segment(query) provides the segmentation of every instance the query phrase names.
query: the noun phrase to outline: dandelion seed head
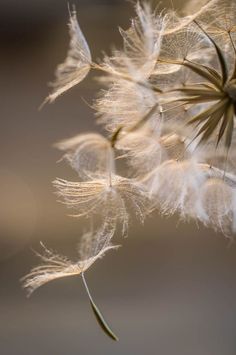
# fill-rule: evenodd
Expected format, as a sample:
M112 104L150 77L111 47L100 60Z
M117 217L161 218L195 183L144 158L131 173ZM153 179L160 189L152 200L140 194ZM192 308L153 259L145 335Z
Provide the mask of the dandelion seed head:
M208 2L202 2L202 7L196 12L181 18L175 11L166 11L159 14L145 2L136 4L136 16L132 21L129 29L120 31L123 41L123 50L113 50L111 57L105 56L103 61L98 67L107 74L100 80L106 87L94 104L99 121L114 137L120 129L113 148L118 151L118 157L127 160L128 174L137 180L120 178L107 162L111 146L106 139L97 135L78 136L74 141L68 141L62 149L66 150L66 157L83 181L74 183L59 179L54 183L67 206L75 210L78 216L89 216L99 214L100 210L106 211L104 215L111 215L112 208L120 211L118 219L125 221L124 225L128 224L127 196L133 196L132 203L137 212L146 210L143 204L150 205L149 199L163 214L172 214L177 211L183 218L209 215L204 206L198 203L198 192L205 189L208 179L219 179L223 177L233 185L235 179L231 177L235 170L231 146L235 141L235 131L234 126L236 91L235 87L236 73L233 69L234 62L236 67L236 53L234 41L234 16L221 15L225 19L219 27L219 0L212 0ZM136 194L135 185L137 181L148 182L147 187L141 194ZM221 4L225 14L234 6L231 0L227 0ZM144 123L140 124L148 111L152 112ZM222 38L223 34L228 38L224 44ZM224 54L226 50L231 53L227 58ZM111 209L105 209L109 202ZM146 196L143 200L139 196ZM153 106L158 108L152 111Z
M146 1L135 4L136 16L127 30L120 29L124 49L114 49L111 56L106 55L99 63L92 63L90 50L78 24L75 11L70 16L70 46L65 62L57 68L53 91L46 100L51 102L85 78L90 69L99 70L103 73L98 82L105 86L93 105L99 122L108 132L108 139L96 133L80 134L57 144L58 148L65 152L64 157L78 174L78 181L69 181L65 179L55 179L54 184L60 199L76 217L87 217L93 226L89 232L84 234L78 248L79 258L77 262L73 262L44 248L44 252L40 257L45 264L37 267L25 278L24 285L31 292L40 286L54 279L79 274L85 271L108 250L112 248L111 241L119 225L125 235L133 214L142 222L154 208L167 216L177 212L182 219L192 218L229 236L236 232L236 169L235 158L236 130L235 126L236 106L236 5L233 0L203 0L198 11L193 11L194 0L189 2L186 16L182 17L173 11L157 12ZM127 161L127 178L116 172L116 157Z

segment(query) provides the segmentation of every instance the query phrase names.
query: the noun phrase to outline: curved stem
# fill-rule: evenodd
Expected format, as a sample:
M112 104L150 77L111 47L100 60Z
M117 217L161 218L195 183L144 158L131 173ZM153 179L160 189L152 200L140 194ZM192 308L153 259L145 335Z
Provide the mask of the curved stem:
M118 340L118 338L113 332L106 322L103 316L93 300L89 289L83 272L81 274L84 286L85 286L85 289L89 298L92 309L97 320L103 331L112 339L116 341Z

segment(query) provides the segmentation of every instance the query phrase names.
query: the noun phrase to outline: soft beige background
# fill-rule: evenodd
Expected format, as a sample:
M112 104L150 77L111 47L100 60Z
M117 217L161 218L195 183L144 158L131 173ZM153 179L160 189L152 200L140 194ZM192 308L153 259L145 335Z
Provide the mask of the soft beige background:
M0 183L0 355L70 355L74 354L171 355L234 355L236 350L235 334L236 330L236 246L231 245L221 236L200 226L179 223L177 218L164 219L156 215L148 219L144 227L134 222L130 229L129 238L117 241L124 246L116 252L111 252L88 272L87 278L96 300L120 338L117 344L106 338L97 325L92 314L80 278L74 278L56 281L42 288L28 300L18 281L38 262L31 249L40 250L39 241L70 256L75 254L74 247L84 227L84 222L67 217L65 207L57 203L51 183L55 177L77 178L66 164L57 163L61 155L51 146L54 142L77 133L96 129L93 113L80 97L90 102L99 88L91 76L52 105L39 112L37 108L48 93L47 82L53 79L55 66L65 58L68 40L67 27L67 1L57 0L0 0L0 78L1 125L0 136L1 148ZM125 1L99 0L75 0L81 26L90 45L94 58L101 56L101 50L109 51L110 45L121 45L117 25L127 27L133 11L131 4Z

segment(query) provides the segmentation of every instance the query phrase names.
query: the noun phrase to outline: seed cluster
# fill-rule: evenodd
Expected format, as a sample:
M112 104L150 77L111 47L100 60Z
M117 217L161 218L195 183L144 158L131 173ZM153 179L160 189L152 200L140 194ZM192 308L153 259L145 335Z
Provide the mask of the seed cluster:
M181 17L172 10L158 11L145 2L135 4L136 14L128 30L119 29L124 43L122 50L114 49L111 56L106 56L98 63L94 62L87 43L79 27L75 10L70 15L70 47L65 62L58 67L52 92L45 101L52 102L59 96L83 80L90 70L100 71L99 80L103 88L93 104L98 121L107 133L103 135L96 133L80 134L57 144L58 148L65 152L64 157L78 174L78 181L68 181L64 179L55 179L54 184L61 199L76 217L85 217L93 221L93 229L83 236L79 249L79 261L73 263L46 250L46 256L41 256L46 265L34 269L26 279L25 286L31 291L55 278L82 273L108 250L112 248L111 241L117 229L126 235L131 213L143 222L146 215L156 210L165 215L178 213L182 219L193 219L213 228L231 239L236 230L236 176L235 153L236 136L235 131L236 101L236 5L234 0L212 0L205 3L198 12L194 12L193 2L189 0L186 16ZM109 336L115 336L104 323L90 297L96 317ZM119 168L121 160L126 162L126 176Z

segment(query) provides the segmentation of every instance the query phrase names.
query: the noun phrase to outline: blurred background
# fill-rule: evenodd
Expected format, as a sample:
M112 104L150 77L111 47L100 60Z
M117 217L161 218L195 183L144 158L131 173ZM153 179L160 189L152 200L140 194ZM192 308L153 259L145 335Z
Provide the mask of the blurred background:
M55 104L45 106L41 112L38 108L48 93L47 82L52 81L56 65L64 60L69 39L67 30L68 12L66 0L0 0L0 97L1 125L0 136L1 148L0 183L0 355L20 355L127 354L194 355L233 355L236 351L236 245L230 245L225 238L201 226L180 223L177 218L165 219L155 215L148 219L143 227L133 222L127 239L117 241L123 245L119 250L108 253L104 259L96 263L87 274L87 280L98 304L120 339L119 343L114 343L104 335L97 325L91 310L80 278L76 277L59 280L44 286L28 300L19 280L39 262L32 249L40 251L40 241L66 255L74 257L77 240L85 228L84 222L68 217L65 207L57 202L51 182L55 177L76 178L72 170L64 163L58 163L61 154L52 147L53 143L66 137L96 129L94 113L82 99L91 102L99 87L91 74L81 85L61 97ZM101 57L104 50L108 53L112 45L121 46L117 25L127 28L134 13L132 3L122 0L73 0L78 12L79 22L91 48L93 58ZM180 0L173 3L176 8L184 3ZM161 7L171 4L162 2Z

